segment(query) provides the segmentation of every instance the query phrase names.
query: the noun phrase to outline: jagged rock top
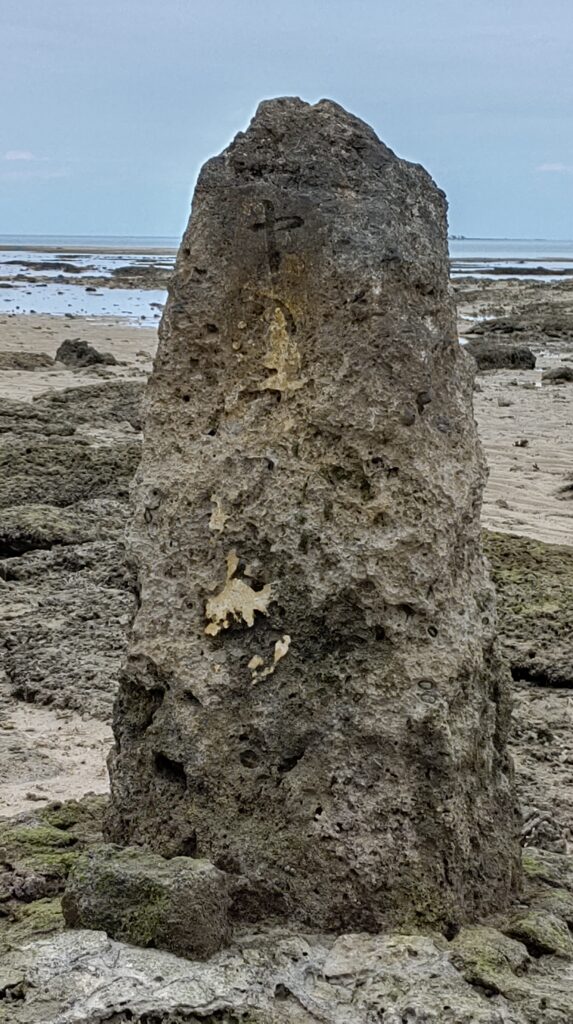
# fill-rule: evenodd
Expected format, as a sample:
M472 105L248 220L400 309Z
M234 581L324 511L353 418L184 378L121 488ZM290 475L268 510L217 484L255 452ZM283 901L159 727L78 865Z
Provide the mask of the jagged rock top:
M296 97L285 97L261 102L246 131L238 134L226 150L206 163L197 182L196 199L212 189L235 188L250 184L300 193L321 192L327 218L335 194L360 194L361 204L367 203L368 216L373 218L372 239L379 234L373 229L383 209L386 220L385 232L393 244L385 255L390 259L429 260L433 263L447 254L446 198L423 167L401 159L381 141L370 126L335 102L324 99L312 105ZM357 208L357 234L364 229L364 208ZM279 228L289 229L286 221Z

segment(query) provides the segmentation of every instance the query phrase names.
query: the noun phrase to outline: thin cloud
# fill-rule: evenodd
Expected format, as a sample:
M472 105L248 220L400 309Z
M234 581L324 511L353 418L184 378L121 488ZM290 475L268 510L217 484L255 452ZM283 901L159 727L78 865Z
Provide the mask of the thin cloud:
M559 162L553 163L545 163L540 165L535 169L539 172L548 173L573 173L573 165L569 165Z
M37 161L38 159L32 152L25 150L9 150L3 155L3 160L7 162L26 162Z
M56 168L52 169L40 168L20 168L12 170L0 170L0 181L22 181L43 180L45 181L70 177L70 171L64 168Z

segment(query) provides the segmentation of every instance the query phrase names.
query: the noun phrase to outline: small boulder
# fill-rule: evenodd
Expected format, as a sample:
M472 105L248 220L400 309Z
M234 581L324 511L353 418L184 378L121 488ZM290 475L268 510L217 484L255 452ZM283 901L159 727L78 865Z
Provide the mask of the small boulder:
M534 369L536 364L536 358L533 352L528 347L520 345L510 345L492 341L472 340L467 343L465 350L475 359L479 371L497 369Z
M69 879L63 899L62 907L67 926L105 931L111 938L139 946L163 949L194 959L206 959L222 947L229 938L228 910L230 901L226 876L207 860L178 857L168 860L139 848L122 848L101 843L79 858Z
M480 986L492 993L504 993L510 990L515 981L515 975L521 975L527 971L530 959L525 945L492 927L477 925L462 928L449 947L451 962L463 975L470 984Z
M98 364L117 365L117 361L113 355L109 353L101 353L96 349L85 341L78 339L66 339L59 347L56 353L56 361L64 364L72 369L95 365Z
M532 955L538 957L544 954L557 955L573 961L573 941L567 924L553 913L540 909L529 909L511 919L502 930L506 935L523 943Z
M551 384L573 382L573 367L568 365L562 365L546 370L542 375L542 382Z

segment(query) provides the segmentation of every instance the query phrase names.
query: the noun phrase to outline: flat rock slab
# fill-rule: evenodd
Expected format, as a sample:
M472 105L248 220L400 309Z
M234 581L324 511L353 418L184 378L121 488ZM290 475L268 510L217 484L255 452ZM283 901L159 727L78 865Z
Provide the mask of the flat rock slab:
M554 957L531 958L524 945L487 926L464 929L451 944L439 936L350 934L337 937L290 933L278 930L242 935L234 944L205 962L184 960L161 950L140 949L110 940L103 933L85 930L60 934L13 951L3 959L0 969L0 1024L128 1024L197 1024L198 1019L205 1024L314 1024L511 1024L569 1024L573 1018L573 968L567 961Z

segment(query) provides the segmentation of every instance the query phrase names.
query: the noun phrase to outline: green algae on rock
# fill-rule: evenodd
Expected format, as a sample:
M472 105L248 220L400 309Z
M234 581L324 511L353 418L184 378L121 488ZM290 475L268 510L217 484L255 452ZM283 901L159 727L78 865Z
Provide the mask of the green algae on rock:
M0 821L0 950L5 950L31 939L60 930L64 925L59 896L63 890L70 870L84 849L101 839L101 824L105 799L91 796L82 800L48 805L34 813Z
M228 912L230 901L226 876L206 860L177 857L169 860L137 848L122 848L103 844L92 848L78 859L69 877L62 903L65 920L69 927L104 930L110 937L139 946L165 949L184 956L202 959L215 953L229 938Z
M573 939L566 923L550 911L531 908L513 916L503 929L506 934L524 943L531 952L537 956L541 954L554 954L572 960L573 956Z

